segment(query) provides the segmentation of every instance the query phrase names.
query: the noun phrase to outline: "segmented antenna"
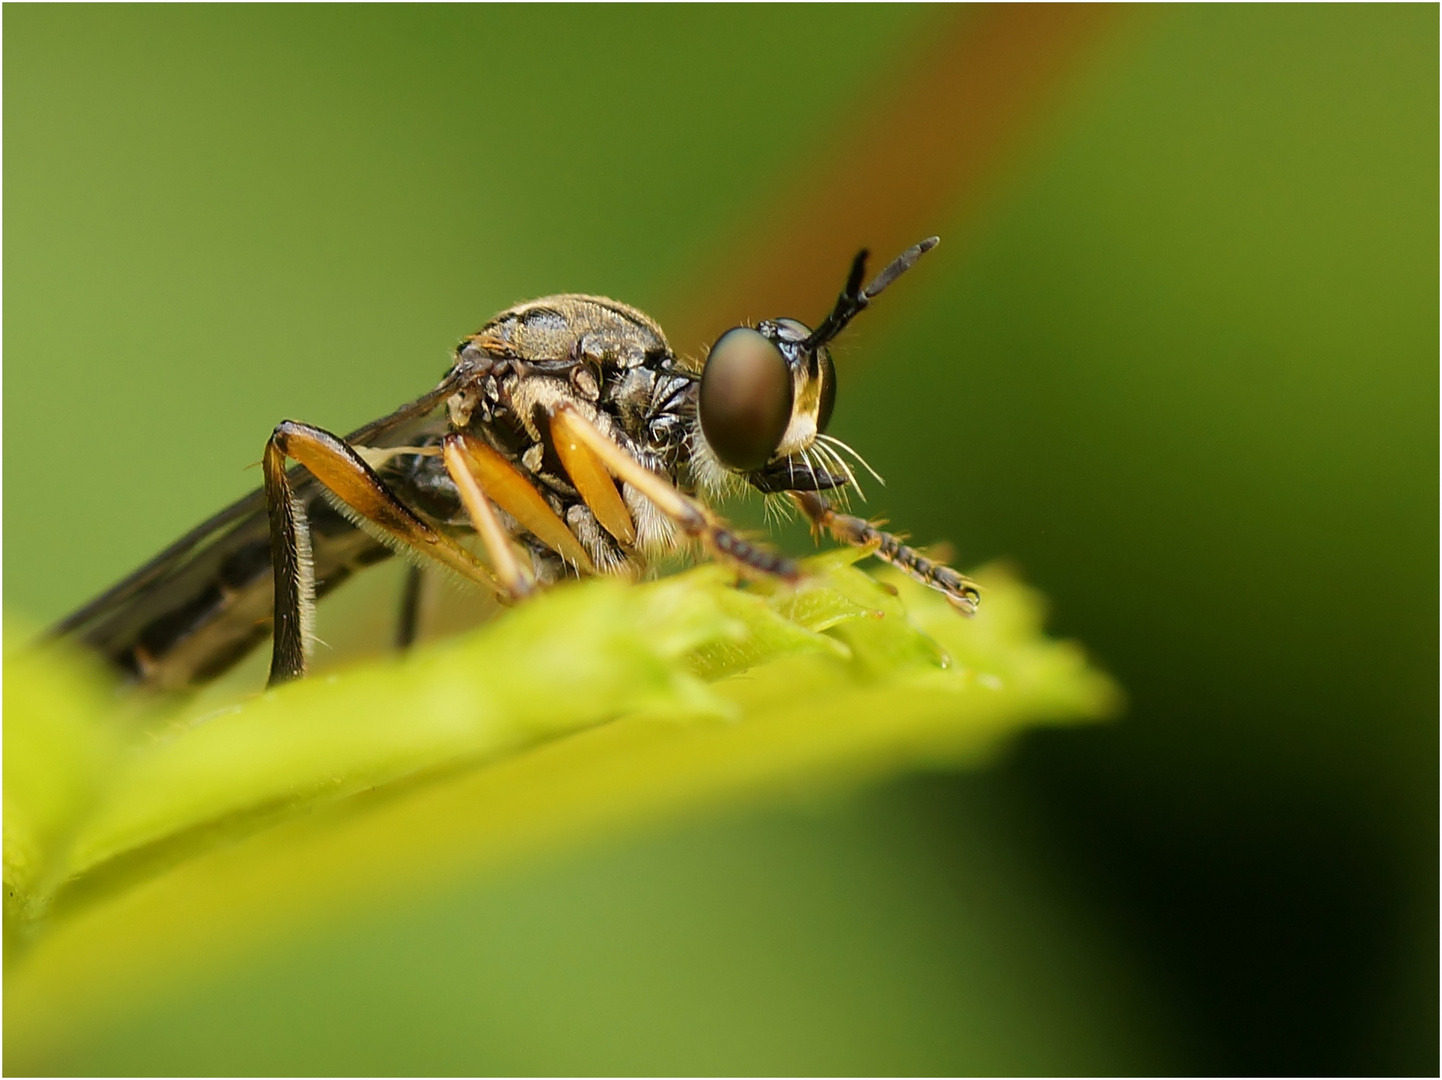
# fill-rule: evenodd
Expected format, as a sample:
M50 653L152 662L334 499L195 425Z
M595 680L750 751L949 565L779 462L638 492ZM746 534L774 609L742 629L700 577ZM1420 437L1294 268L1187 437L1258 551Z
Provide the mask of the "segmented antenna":
M939 237L932 236L907 249L878 274L864 289L860 288L869 251L862 249L854 259L846 285L831 312L803 343L805 349L812 352L836 337L854 317L862 311L889 285L918 261L921 256L939 243Z

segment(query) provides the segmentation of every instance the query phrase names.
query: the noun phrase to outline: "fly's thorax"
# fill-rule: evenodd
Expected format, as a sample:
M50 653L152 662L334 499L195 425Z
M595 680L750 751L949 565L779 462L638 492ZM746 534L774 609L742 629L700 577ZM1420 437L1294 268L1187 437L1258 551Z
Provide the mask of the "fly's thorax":
M575 402L584 415L606 428L606 413L634 438L645 441L644 426L662 411L655 399L657 373L676 369L677 362L659 326L640 310L607 298L578 294L559 294L521 304L499 313L457 347L452 375L459 378L460 388L448 402L450 423L457 428L493 423L512 412L512 421L536 438L545 422L534 415L535 408L551 408L563 400Z
M579 294L561 294L523 303L500 313L462 344L462 354L469 344L488 357L544 365L588 361L608 370L619 370L643 364L648 358L672 353L660 327L640 310L608 298Z
M552 418L564 409L580 416L649 471L656 472L672 483L677 481L678 445L686 434L674 425L691 405L685 392L694 386L694 378L668 363L612 371L580 361L550 365L506 360L473 365L472 376L450 402L450 423L491 446L520 468L543 491L561 497L569 508L579 496L553 443ZM619 489L636 526L638 550L651 556L675 545L672 526L649 501L623 483ZM608 566L621 556L601 533L594 534L591 556ZM581 519L572 527L585 543L593 530ZM467 362L464 348L458 362Z
M578 395L570 385L569 380L550 376L527 375L514 378L504 390L503 399L512 414L533 441L542 442L549 440L549 418L563 407L570 407L609 437L616 437L616 427L610 414L595 403Z

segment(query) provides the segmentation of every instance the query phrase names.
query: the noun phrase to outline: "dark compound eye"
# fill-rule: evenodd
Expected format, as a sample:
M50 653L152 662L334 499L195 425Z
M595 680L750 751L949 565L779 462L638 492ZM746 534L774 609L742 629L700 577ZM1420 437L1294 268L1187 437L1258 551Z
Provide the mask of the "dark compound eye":
M739 326L721 335L711 350L703 372L699 394L699 418L706 439L722 463L737 471L754 471L765 465L775 453L791 417L793 398L792 375L783 356L774 344L755 330Z
M834 408L836 393L836 373L828 351L823 347L820 354L820 367L821 385L817 419L817 430L822 433L826 430Z

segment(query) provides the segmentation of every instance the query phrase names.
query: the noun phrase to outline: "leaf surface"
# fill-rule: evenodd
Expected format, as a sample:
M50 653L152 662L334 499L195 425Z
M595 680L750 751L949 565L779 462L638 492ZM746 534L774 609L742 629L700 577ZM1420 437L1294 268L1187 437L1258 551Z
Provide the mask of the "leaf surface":
M281 688L208 715L125 717L88 670L50 652L12 656L6 679L7 1046L20 1062L66 1040L76 1029L336 915L391 905L458 879L606 835L707 810L845 788L917 767L960 767L983 761L1010 734L1028 725L1096 719L1115 709L1119 693L1073 646L1043 636L1041 598L1002 570L982 572L983 614L964 619L939 596L887 570L872 578L854 566L856 552L829 552L807 561L809 576L799 589L735 588L722 568L708 565L639 586L598 579L556 589L465 637L408 656Z

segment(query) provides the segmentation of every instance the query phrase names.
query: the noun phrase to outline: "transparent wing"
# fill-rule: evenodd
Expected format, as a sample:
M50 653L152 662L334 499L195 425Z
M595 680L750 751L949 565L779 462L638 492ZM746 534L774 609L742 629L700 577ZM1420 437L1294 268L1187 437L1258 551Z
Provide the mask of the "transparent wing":
M54 626L52 636L76 638L103 655L132 681L167 689L200 684L223 673L270 634L272 587L268 522L263 491L257 489L191 530L143 566ZM289 474L310 519L318 596L328 592L359 569L389 557L391 551L344 519L322 496L320 484L298 465ZM422 444L444 433L447 420L435 410L454 392L455 378L449 375L436 389L345 437L350 444L379 448Z

